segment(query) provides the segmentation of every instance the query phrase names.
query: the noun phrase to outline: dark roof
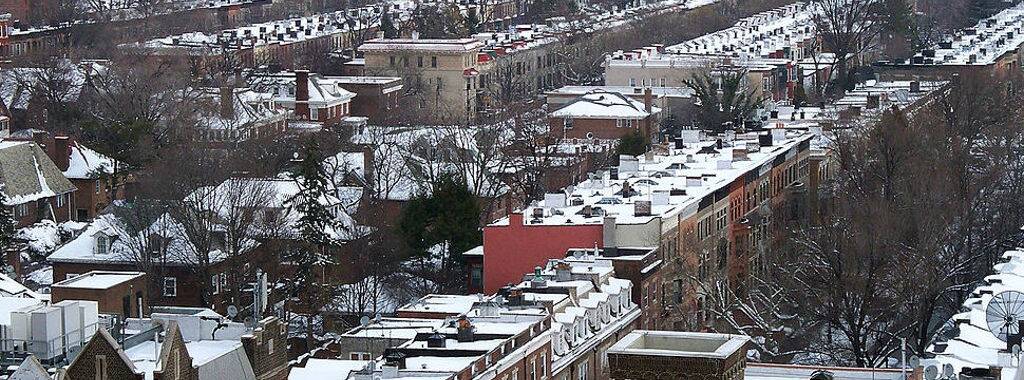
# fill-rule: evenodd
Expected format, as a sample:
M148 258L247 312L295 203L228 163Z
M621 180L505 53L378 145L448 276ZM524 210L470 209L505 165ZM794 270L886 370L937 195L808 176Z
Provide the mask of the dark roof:
M0 189L8 198L9 205L20 204L71 192L76 189L38 145L32 142L0 141Z

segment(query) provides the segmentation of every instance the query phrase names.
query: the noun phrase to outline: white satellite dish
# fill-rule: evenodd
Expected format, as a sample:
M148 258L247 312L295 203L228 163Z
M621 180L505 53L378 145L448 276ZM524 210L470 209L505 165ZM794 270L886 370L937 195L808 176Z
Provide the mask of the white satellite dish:
M951 364L947 363L943 365L943 368L942 372L945 378L952 378L955 374L953 365Z
M363 327L365 327L369 325L370 320L368 316L362 316L360 320L360 325Z
M233 319L237 316L239 311L238 310L237 306L233 305L229 305L227 308L227 314L229 318Z
M909 364L911 368L916 368L920 366L920 359L918 356L914 355L909 360Z
M924 370L924 378L927 380L934 380L937 378L938 374L938 368L934 365L928 365Z
M1004 342L1008 342L1011 336L1019 334L1019 321L1024 320L1024 293L1013 291L1003 291L993 296L986 306L986 321L990 332L999 339Z
M1012 346L1011 351L1014 356L1019 356L1021 352L1021 346L1018 344L1016 344Z

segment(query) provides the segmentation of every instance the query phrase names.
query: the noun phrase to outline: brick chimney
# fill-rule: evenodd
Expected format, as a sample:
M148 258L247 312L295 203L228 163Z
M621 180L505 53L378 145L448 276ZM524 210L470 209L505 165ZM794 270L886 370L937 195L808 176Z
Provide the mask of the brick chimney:
M233 99L234 93L234 89L228 86L220 87L219 106L219 113L221 118L228 120L233 120L235 116L234 103Z
M55 136L52 151L51 158L56 166L62 171L66 171L69 167L70 145L70 138L67 136Z
M645 88L643 100L645 108L645 111L649 114L653 111L653 93L651 87Z
M307 120L310 118L309 101L309 90L308 86L309 74L309 70L296 70L295 73L296 82L295 101L295 114L301 119Z

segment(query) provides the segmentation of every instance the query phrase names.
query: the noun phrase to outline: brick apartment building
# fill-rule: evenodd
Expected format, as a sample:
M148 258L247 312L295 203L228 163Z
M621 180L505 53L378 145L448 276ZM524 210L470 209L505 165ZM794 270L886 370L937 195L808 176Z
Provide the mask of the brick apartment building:
M11 208L18 227L30 225L44 219L48 219L58 222L73 220L75 186L68 180L40 146L34 142L3 140L0 144L0 184L8 202L2 206Z

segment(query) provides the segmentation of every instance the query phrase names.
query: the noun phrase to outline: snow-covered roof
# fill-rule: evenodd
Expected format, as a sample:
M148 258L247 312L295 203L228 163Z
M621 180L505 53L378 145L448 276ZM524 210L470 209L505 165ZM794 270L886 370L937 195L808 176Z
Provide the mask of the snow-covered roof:
M368 53L397 52L422 52L445 53L465 53L478 50L485 45L476 39L472 38L461 38L459 39L375 39L367 41L360 47L361 51Z
M197 367L202 378L241 379L255 379L254 373L240 341L236 340L199 340L185 343L187 353L192 357L193 365ZM157 369L159 352L154 341L150 340L142 342L123 351L137 369L145 373L145 379L153 379L153 370Z
M307 360L304 367L292 367L288 376L288 380L346 380L351 372L357 371L365 367L370 362L363 360L354 360L320 359L312 358Z
M611 179L608 172L601 173L564 190L564 196L550 197L523 210L524 223L531 225L587 225L602 224L605 216L615 217L616 224L645 224L657 218L666 219L690 215L697 212L699 203L704 197L730 185L738 178L749 173L763 173L772 168L777 157L789 158L806 149L816 134L800 130L771 129L772 146L760 146L757 133L753 132L723 139L723 149L717 149L715 141L700 138L698 131L692 131L692 140L685 140L682 148L669 147L668 152L636 157L629 166L620 165L617 179ZM650 214L636 212L637 202L650 202ZM495 226L509 225L510 217L505 217L491 224ZM627 182L630 189L629 196L623 196L623 187Z
M52 379L47 371L34 355L28 355L13 373L8 376L6 380L50 380Z
M0 297L22 297L40 300L46 300L47 298L40 294L36 293L19 282L5 275L0 274Z
M183 227L168 214L159 215L145 227L131 226L114 214L104 214L98 216L76 237L59 248L46 258L51 262L88 263L107 263L130 264L137 263L146 252L140 251L147 246L144 242L155 235L165 239L166 249L165 262L170 265L182 265L196 261L195 249L189 241ZM209 253L210 262L219 262L225 258L226 254L218 249ZM109 245L105 252L101 251L97 243L99 239L106 239Z
M988 18L980 20L974 27L961 30L952 35L947 37L937 44L916 54L908 60L901 63L915 65L989 65L1008 53L1018 50L1024 43L1024 4L1018 4Z
M55 288L59 287L83 289L109 289L118 285L143 277L146 273L138 272L96 271L92 271L87 273L52 284Z
M268 46L273 44L286 45L368 28L379 25L379 21L369 15L379 14L382 10L379 4L364 7L272 21L209 33L196 31L154 39L140 44L143 48L156 49L175 49L196 50L214 53L227 49L234 50ZM387 3L389 11L396 12L401 16L414 7L414 3L410 1L392 1Z
M76 141L70 145L69 162L68 169L63 172L64 176L69 179L94 179L104 175L113 175L116 161L83 145ZM123 166L123 164L118 164L118 166Z
M473 295L450 295L432 294L423 297L404 306L398 309L398 313L429 313L450 314L455 315L464 314L470 311L475 303L481 300L479 296Z
M990 329L987 320L987 311L993 301L1001 292L1024 292L1024 251L1018 250L1004 252L1002 257L1004 261L994 265L995 274L985 277L985 283L974 290L962 305L962 311L952 316L949 323L955 326L955 335L943 342L934 343L928 347L928 352L935 355L933 359L922 360L921 365L926 367L934 364L940 372L945 365L951 365L957 375L967 369L980 369L985 370L995 367L1002 367L1000 374L1002 380L1014 380L1019 372L1019 364L1014 365L1007 343L999 339Z
M287 110L275 106L273 102L273 94L256 91L248 88L236 88L230 89L230 115L225 115L223 111L228 109L222 102L222 88L203 88L199 99L208 105L199 117L199 124L207 129L222 130L240 130L253 128L285 120L289 114Z
M13 141L0 141L0 189L8 198L7 205L16 205L64 194L74 191L74 187L38 145L33 142Z
M695 38L664 49L671 53L741 57L754 57L767 58L771 55L785 53L796 54L817 36L813 20L812 6L805 3L794 3L754 15L740 20L732 27ZM772 56L772 58L781 58L781 56Z
M625 96L618 92L609 92L597 90L584 95L574 101L551 113L549 117L562 118L599 119L643 119L660 112L660 108L651 106L651 112L647 111L644 103Z
M546 92L545 95L552 96L564 95L581 96L595 92L608 92L626 95L642 96L643 92L646 88L626 86L593 86L568 85ZM693 96L693 90L688 87L648 87L652 90L652 95L656 98L664 97L677 98L689 98Z

